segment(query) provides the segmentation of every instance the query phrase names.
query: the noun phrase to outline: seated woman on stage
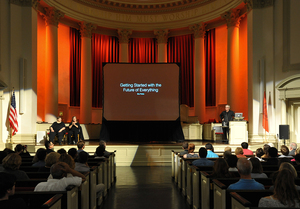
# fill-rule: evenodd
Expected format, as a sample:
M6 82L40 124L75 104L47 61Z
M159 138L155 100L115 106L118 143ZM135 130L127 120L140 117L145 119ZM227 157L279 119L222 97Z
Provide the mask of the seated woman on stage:
M57 121L52 124L50 128L49 140L53 143L54 138L57 134L58 137L59 143L59 145L62 145L62 139L65 133L65 125L62 121L62 119L59 115L59 117L57 117Z
M68 141L69 144L73 144L72 135L74 135L75 141L74 145L75 144L77 144L78 140L78 135L80 131L80 125L77 120L76 116L73 116L72 119L71 123L69 125Z

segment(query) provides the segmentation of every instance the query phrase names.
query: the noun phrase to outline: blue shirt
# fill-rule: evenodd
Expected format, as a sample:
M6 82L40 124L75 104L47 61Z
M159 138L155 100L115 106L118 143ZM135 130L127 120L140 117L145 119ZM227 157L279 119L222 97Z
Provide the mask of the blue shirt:
M210 150L207 150L207 154L206 158L219 158L219 156Z
M195 160L191 163L195 166L213 166L214 164L214 162L205 158L201 158L199 159Z
M253 179L240 179L238 182L233 184L229 185L228 190L265 190L265 188L263 184L257 182Z

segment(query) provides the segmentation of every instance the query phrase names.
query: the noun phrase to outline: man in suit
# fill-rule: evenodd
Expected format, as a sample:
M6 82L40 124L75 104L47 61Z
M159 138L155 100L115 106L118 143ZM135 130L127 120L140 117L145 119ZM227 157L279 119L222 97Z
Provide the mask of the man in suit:
M228 143L229 133L229 121L232 121L234 117L234 112L230 110L230 106L228 105L225 106L225 111L224 111L220 114L221 122L222 120L223 131L225 139L224 141L227 143ZM225 122L225 128L223 123L223 122Z

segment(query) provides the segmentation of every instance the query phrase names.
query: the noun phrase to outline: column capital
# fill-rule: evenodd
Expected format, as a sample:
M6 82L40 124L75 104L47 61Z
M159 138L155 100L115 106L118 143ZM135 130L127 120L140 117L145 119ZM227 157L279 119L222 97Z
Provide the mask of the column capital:
M45 10L45 14L43 15L46 23L46 25L53 25L57 27L58 25L59 19L63 17L64 17L64 13L59 10L55 9L57 8L51 7L45 7L44 10Z
M192 32L193 30L194 36L194 38L204 38L205 36L206 28L207 24L203 22L199 22L201 23L197 23L193 25L190 25L189 28Z
M79 23L80 29L81 37L86 37L91 38L92 36L92 31L96 29L97 27L97 25L92 23L87 23L84 21L83 21Z
M132 30L130 29L118 29L117 33L118 32L119 43L128 43L129 41L130 35L132 34Z
M160 30L154 30L154 35L156 36L157 42L158 43L167 43L168 39L169 29L162 29Z
M240 11L239 9L232 9L222 14L221 17L226 20L227 24L227 26L228 28L233 26L234 27L239 27L240 21L241 20Z
M39 2L41 1L39 0L25 0L27 1L21 0L10 0L10 3L13 4L26 7L32 7L36 10L37 10Z

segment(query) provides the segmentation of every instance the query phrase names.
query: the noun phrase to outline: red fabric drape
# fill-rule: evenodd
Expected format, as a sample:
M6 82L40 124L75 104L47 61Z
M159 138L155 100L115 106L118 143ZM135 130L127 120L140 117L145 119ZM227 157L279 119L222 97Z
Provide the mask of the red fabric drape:
M129 62L132 63L156 63L157 61L157 48L156 43L154 38L131 38L130 41L128 49L129 53Z
M76 29L72 28L70 28L70 77L70 106L80 106L80 87L81 67L81 40L80 31Z
M112 36L103 35L97 34L93 34L92 39L92 88L93 92L92 93L92 106L95 107L102 107L103 84L102 63L105 62L109 62L114 63L119 62L119 43L117 38Z
M213 30L207 31L205 38L205 62L206 82L206 106L215 106L216 104L216 83L215 76L216 78L215 59L215 29L211 29Z
M195 106L194 105L194 51L193 36L191 35L184 35L182 36L178 36L169 38L168 41L168 62L171 63L180 63L181 65L181 104L185 104L191 107Z

